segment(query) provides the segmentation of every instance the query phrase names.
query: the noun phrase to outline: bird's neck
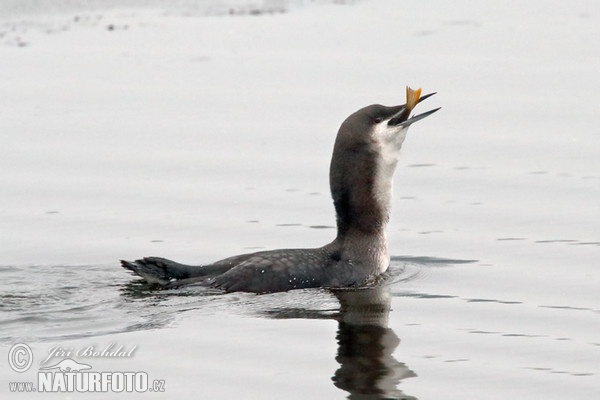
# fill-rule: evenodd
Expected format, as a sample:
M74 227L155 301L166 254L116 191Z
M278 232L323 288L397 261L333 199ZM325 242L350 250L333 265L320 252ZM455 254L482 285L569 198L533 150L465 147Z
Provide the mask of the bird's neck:
M353 157L337 157L334 151L330 171L330 185L336 213L338 236L343 236L351 234L371 235L375 237L384 236L391 209L393 177L397 162L397 157L393 159L383 157L379 154L370 154L364 155L358 154Z
M393 177L399 157L400 149L406 134L406 130L391 134L374 130L368 135L355 136L351 141L339 134L335 144L330 169L330 186L336 212L338 233L335 241L346 256L376 265L376 269L387 268L389 257L386 230L390 215L393 183Z
M377 176L372 176L364 171L349 171L345 174L332 173L331 188L336 212L338 233L335 242L344 260L364 268L368 275L377 275L385 271L389 264L389 254L386 230L391 208L392 182L393 168L387 172L386 181L379 181Z

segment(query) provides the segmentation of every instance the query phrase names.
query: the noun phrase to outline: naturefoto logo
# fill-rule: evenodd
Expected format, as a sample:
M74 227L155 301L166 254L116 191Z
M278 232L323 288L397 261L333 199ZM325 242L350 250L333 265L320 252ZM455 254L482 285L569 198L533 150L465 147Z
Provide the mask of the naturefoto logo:
M62 372L78 372L84 370L91 369L91 365L80 363L68 358L63 360L57 364L52 366L39 368L42 370L47 370L58 369Z
M94 371L91 363L77 361L71 357L86 358L128 358L133 356L137 346L127 349L123 346L118 347L113 343L102 349L98 349L93 346L88 346L77 349L56 346L49 349L47 355L39 363L40 367L37 373L37 385L32 382L9 382L9 391L14 392L156 392L165 392L165 381L157 379L150 381L146 372ZM11 368L18 373L24 373L32 367L34 358L31 348L27 344L19 343L12 346L8 354L8 361ZM58 361L58 357L63 359Z

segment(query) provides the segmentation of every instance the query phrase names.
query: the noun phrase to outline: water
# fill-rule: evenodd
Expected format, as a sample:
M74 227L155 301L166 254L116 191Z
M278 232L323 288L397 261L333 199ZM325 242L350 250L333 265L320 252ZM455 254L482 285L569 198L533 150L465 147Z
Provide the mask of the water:
M104 266L10 266L2 268L2 280L11 284L2 294L2 309L3 343L28 342L55 342L165 327L175 322L180 314L192 311L209 314L224 313L264 316L280 319L292 318L335 318L339 313L339 304L329 290L306 290L297 296L294 292L267 296L260 296L241 294L224 294L217 290L195 286L186 287L175 290L160 290L112 265ZM385 286L407 281L417 276L422 265L411 260L396 257ZM469 261L441 260L433 262L458 263ZM23 335L23 325L28 325L28 335ZM299 304L285 299L303 299Z
M134 358L121 360L81 357L76 360L98 367L120 370L131 365L166 381L169 393L186 393L200 384L209 399L211 391L232 396L276 396L276 390L310 386L315 395L342 398L346 395L409 399L435 396L439 389L433 388L423 391L417 380L440 380L444 387L460 392L478 392L464 382L494 375L501 383L510 380L511 385L500 388L503 393L543 394L547 388L531 388L530 381L544 382L558 392L567 388L581 398L592 395L595 387L598 345L595 328L590 324L598 315L598 309L559 304L538 304L522 297L506 294L500 298L468 297L465 282L461 291L455 283L448 291L435 286L448 277L468 277L478 264L478 260L458 260L421 257L398 256L393 259L389 279L377 289L331 291L314 289L259 296L245 293L223 294L206 288L194 287L164 291L153 289L112 266L83 266L7 267L2 270L3 282L11 282L12 289L2 294L2 347L7 348L14 343L26 343L34 348L36 361L41 362L57 346L75 351L93 346L97 349L123 345L127 348L137 347ZM265 368L270 377L267 387L250 383L243 393L237 383L249 379L263 380ZM226 366L226 378L234 387L214 383L210 376ZM285 368L301 380L275 379ZM56 356L42 366L52 365L62 359ZM17 379L5 368L4 379ZM329 367L313 368L315 363Z
M221 320L232 317L283 320L319 320L337 322L337 331L331 342L337 344L336 361L339 365L330 378L334 386L351 394L359 395L367 393L374 396L412 398L406 396L397 387L401 380L417 376L415 372L392 356L400 341L394 331L388 326L389 310L393 296L422 296L404 293L403 284L415 278L429 265L467 264L468 260L415 259L411 257L396 257L390 270L388 280L377 288L334 291L315 289L259 296L242 293L225 295L218 291L200 287L192 287L176 290L156 290L138 279L131 279L113 266L87 266L5 267L2 271L4 281L12 284L14 289L2 294L2 346L8 347L15 343L24 343L47 351L35 352L36 360L44 367L55 365L61 358L57 356L47 359L57 347L73 353L92 347L99 350L109 347L121 333L133 333L127 341L130 349L134 346L146 347L144 337L135 333L140 332L167 329L178 325L183 321L210 321L208 325L202 326L203 336L214 338L230 332L222 332ZM235 339L237 346L252 347L257 339L261 342L269 338L249 336ZM173 352L178 353L187 351L172 344ZM98 360L82 357L78 360L93 363ZM229 372L235 377L240 371ZM291 323L287 329L296 330ZM27 333L23 333L23 326L27 326ZM79 347L73 343L87 343Z
M598 37L598 6L584 1L548 6L531 2L517 10L497 2L478 5L436 2L405 9L389 2L366 1L296 8L285 14L242 16L187 16L162 10L93 11L21 17L12 14L0 24L1 81L0 118L0 297L0 352L6 355L16 341L32 347L33 367L21 375L0 361L0 391L11 399L8 382L36 382L40 363L58 348L97 371L145 371L151 380L163 380L169 397L193 398L333 398L504 399L508 398L595 399L599 391L600 329L599 272L600 181L597 59L592 37ZM405 83L439 92L416 111L442 106L442 111L411 127L396 175L392 216L388 232L392 257L391 279L379 289L333 292L315 289L265 295L225 294L200 288L160 291L149 288L120 268L117 260L157 255L188 263L203 263L254 250L322 245L333 239L335 223L326 174L337 126L349 113L369 103L393 104L402 101ZM134 354L120 358L76 356L90 346L97 350L122 346ZM165 397L156 391L139 397ZM67 355L43 363L52 366Z

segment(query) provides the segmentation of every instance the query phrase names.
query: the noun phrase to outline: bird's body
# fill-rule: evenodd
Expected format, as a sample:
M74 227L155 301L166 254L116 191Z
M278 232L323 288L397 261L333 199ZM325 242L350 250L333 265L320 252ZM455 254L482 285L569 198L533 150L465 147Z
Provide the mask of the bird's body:
M287 249L264 251L234 256L209 265L191 266L156 257L145 258L132 262L122 261L122 266L138 274L147 280L168 288L191 284L200 284L229 291L242 291L262 293L284 291L300 288L321 287L337 288L344 287L358 287L375 280L385 272L390 262L386 232L391 206L393 176L399 156L400 149L410 125L438 110L437 109L409 118L412 108L420 101L432 95L420 96L420 89L416 91L407 88L407 103L400 106L388 107L380 105L371 105L352 114L341 125L335 143L330 168L330 185L337 218L337 236L332 242L322 247L310 249Z

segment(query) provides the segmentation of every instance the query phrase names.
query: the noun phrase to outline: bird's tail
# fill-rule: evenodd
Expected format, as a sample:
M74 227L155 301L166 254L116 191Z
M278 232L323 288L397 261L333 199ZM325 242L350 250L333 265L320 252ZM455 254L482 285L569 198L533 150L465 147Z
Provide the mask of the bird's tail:
M149 283L157 284L164 286L168 284L173 280L185 279L191 277L189 272L192 267L166 259L157 257L146 257L132 262L123 260L121 260L121 266L126 269L131 271L143 278Z

